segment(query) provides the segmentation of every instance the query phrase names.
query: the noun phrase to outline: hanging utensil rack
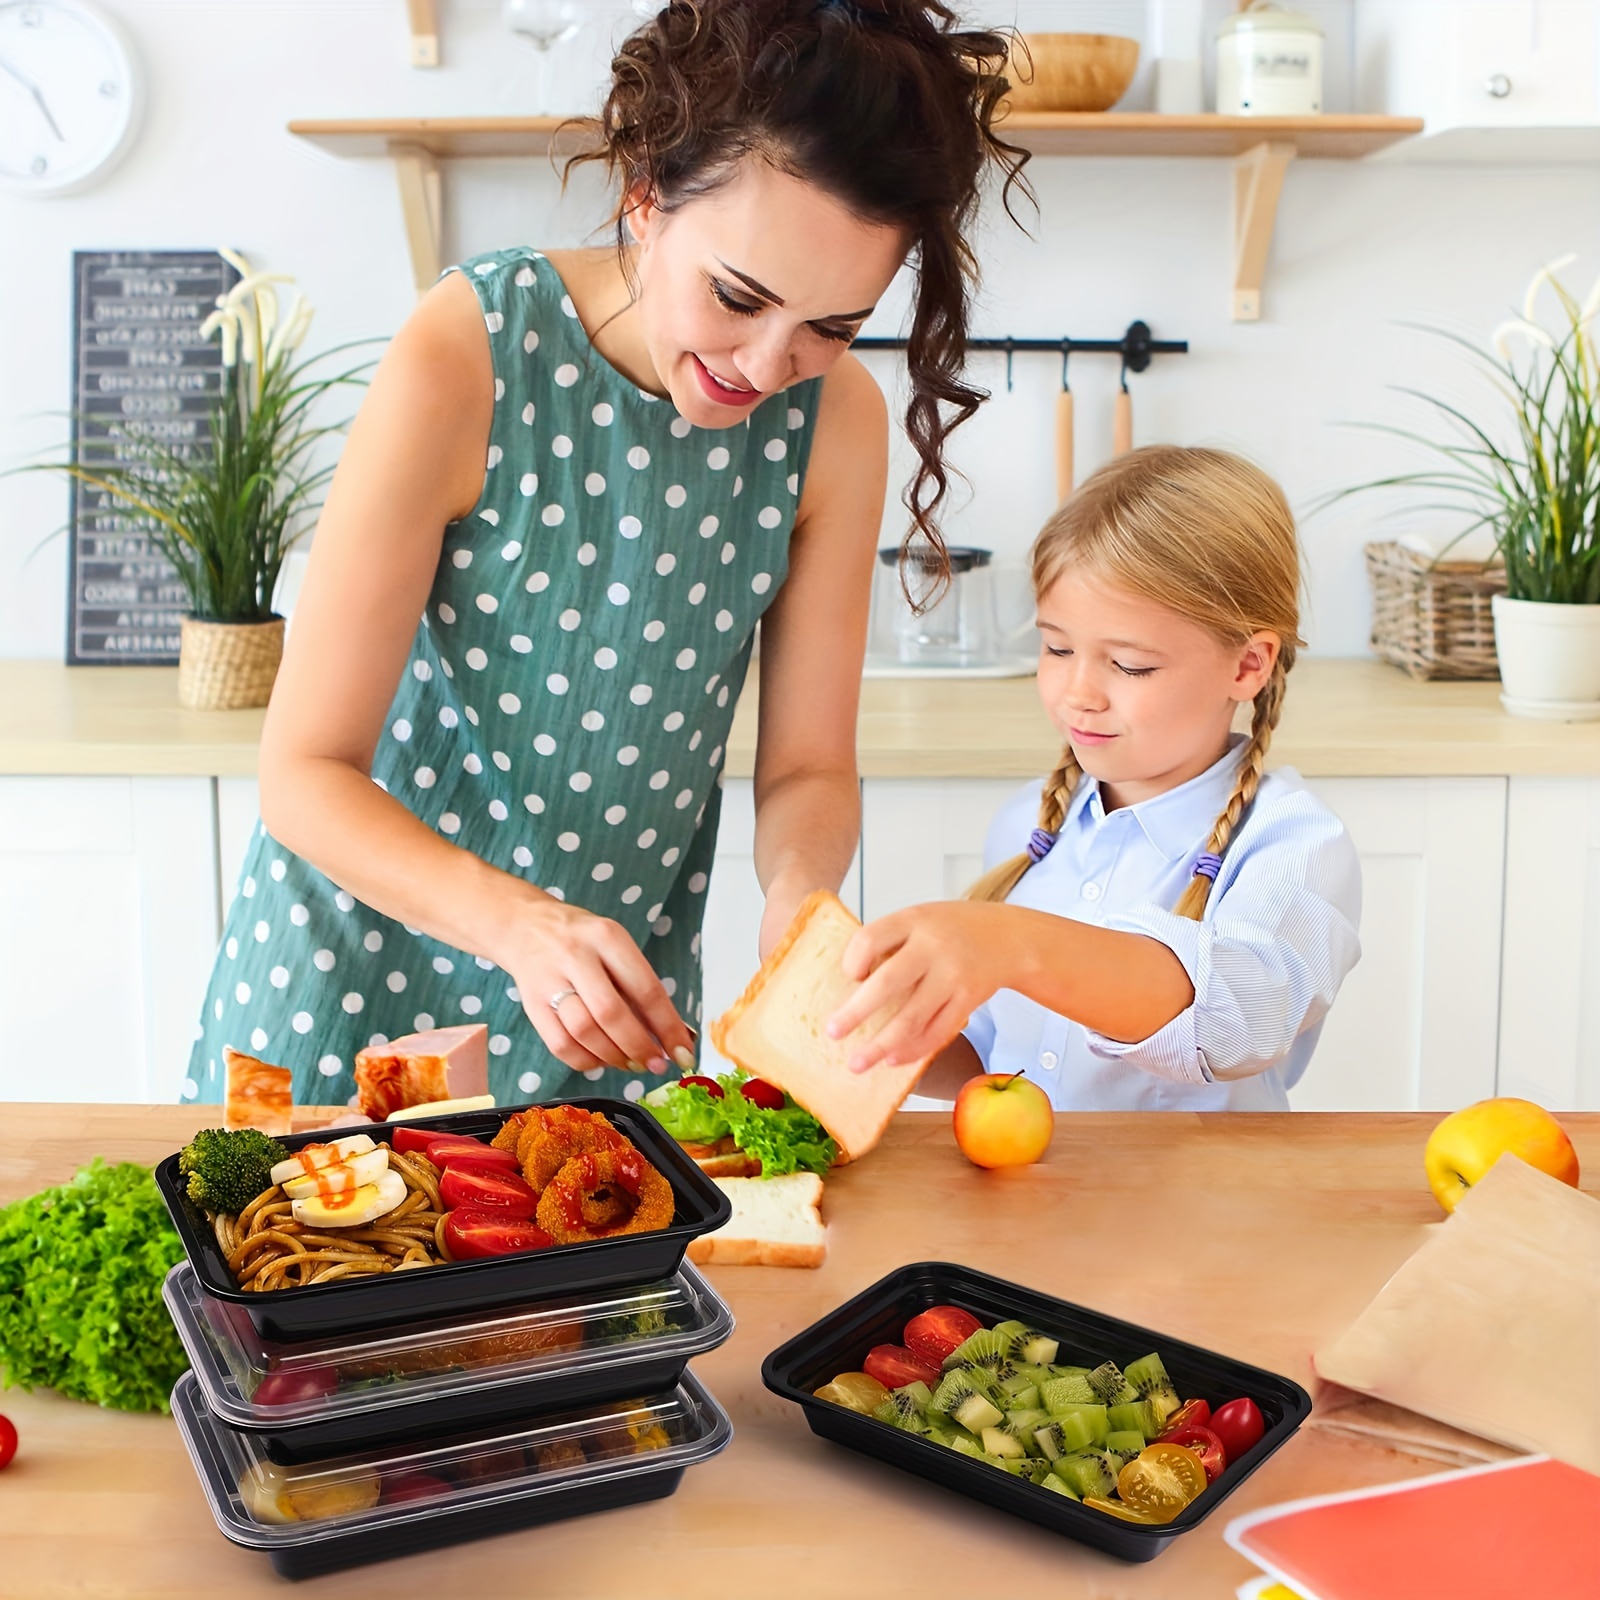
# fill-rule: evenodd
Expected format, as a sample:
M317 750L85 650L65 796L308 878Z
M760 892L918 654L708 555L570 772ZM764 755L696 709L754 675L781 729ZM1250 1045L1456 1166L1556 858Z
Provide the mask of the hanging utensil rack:
M1004 353L1007 358L1007 391L1013 388L1013 357L1019 353L1052 353L1060 356L1063 363L1063 382L1065 386L1066 364L1070 357L1083 354L1110 354L1120 356L1124 372L1144 372L1156 355L1187 354L1189 349L1187 340L1167 341L1154 339L1147 323L1136 319L1120 339L1088 340L1064 336L1057 339L1004 337L967 339L966 350ZM908 342L905 338L860 337L852 342L852 350L904 350Z

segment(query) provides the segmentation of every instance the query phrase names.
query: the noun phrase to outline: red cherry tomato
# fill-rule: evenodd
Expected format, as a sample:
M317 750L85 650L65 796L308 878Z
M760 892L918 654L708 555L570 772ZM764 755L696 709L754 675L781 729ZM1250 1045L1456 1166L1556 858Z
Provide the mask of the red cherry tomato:
M425 1154L434 1165L444 1168L467 1166L510 1172L520 1172L521 1168L514 1151L494 1148L456 1139L435 1139L426 1149Z
M414 1472L400 1474L383 1482L381 1500L386 1504L395 1504L416 1500L429 1499L452 1492L452 1485L442 1478L430 1473Z
M452 1210L447 1214L443 1230L445 1244L454 1259L473 1259L549 1248L554 1240L530 1219L516 1216L501 1208L462 1206Z
M497 1170L482 1166L457 1165L445 1170L439 1184L440 1196L447 1208L466 1207L491 1208L506 1216L532 1218L537 1208L538 1196L522 1177L512 1172Z
M257 1386L252 1396L252 1403L263 1407L292 1405L332 1394L338 1386L338 1373L336 1367L323 1365L279 1370L267 1373Z
M4 1469L16 1455L18 1444L18 1435L15 1425L7 1418L0 1415L0 1470Z
M1162 1432L1158 1442L1181 1445L1193 1451L1200 1459L1205 1469L1207 1482L1214 1482L1226 1468L1227 1458L1221 1439L1208 1427L1196 1423Z
M1177 1429L1188 1426L1209 1426L1211 1415L1210 1405L1203 1399L1197 1398L1183 1403L1178 1409L1169 1416L1159 1438L1164 1438Z
M978 1318L957 1307L945 1305L932 1307L909 1320L904 1329L904 1342L914 1355L935 1366L939 1365L961 1344L983 1326Z
M904 1346L894 1345L879 1345L868 1352L861 1369L891 1390L920 1380L932 1388L938 1385L941 1375L938 1367L921 1359Z
M680 1086L694 1085L703 1088L709 1096L715 1099L721 1099L725 1097L725 1092L722 1086L713 1079L702 1075L691 1075L683 1077L679 1081Z
M1258 1407L1253 1400L1246 1397L1231 1401L1215 1410L1208 1425L1222 1445L1229 1463L1235 1462L1261 1439L1264 1433L1264 1422Z
M741 1085L741 1094L748 1100L760 1108L770 1110L782 1110L787 1103L782 1090L762 1079L754 1078Z
M425 1153L429 1143L444 1136L437 1129L416 1127L405 1122L391 1130L388 1136L388 1141L393 1149L402 1154Z

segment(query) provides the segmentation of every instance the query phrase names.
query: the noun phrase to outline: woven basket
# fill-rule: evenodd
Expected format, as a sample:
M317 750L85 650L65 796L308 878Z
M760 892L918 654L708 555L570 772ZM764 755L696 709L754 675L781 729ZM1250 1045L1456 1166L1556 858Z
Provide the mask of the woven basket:
M1393 542L1366 544L1365 555L1373 592L1372 648L1380 657L1419 679L1495 679L1499 678L1491 606L1492 595L1506 592L1504 567L1469 561L1436 561Z
M280 616L263 623L219 623L184 617L181 626L178 696L181 705L189 709L212 710L258 707L267 705L282 656L285 622Z

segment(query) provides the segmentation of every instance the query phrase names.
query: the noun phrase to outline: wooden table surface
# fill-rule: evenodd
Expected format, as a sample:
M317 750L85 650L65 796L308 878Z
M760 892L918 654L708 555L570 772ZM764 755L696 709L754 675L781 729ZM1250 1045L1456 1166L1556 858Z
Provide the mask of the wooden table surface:
M892 1268L922 1258L960 1261L1315 1385L1308 1357L1354 1319L1440 1216L1420 1168L1431 1115L1065 1114L1044 1162L1015 1172L982 1173L956 1152L946 1113L904 1113L875 1154L828 1179L829 1258L822 1270L710 1269L739 1322L733 1340L694 1367L734 1419L735 1440L719 1458L688 1472L673 1498L311 1580L302 1592L360 1596L496 1594L602 1600L633 1594L713 1600L1046 1594L1053 1600L1171 1597L1226 1600L1253 1571L1221 1538L1227 1519L1257 1505L1437 1471L1436 1464L1303 1428L1206 1523L1147 1566L1129 1566L812 1436L798 1411L761 1387L759 1363L779 1343ZM65 1595L217 1600L286 1592L265 1557L233 1547L219 1535L171 1419L116 1414L42 1393L0 1395L22 1438L19 1456L0 1478L0 1595L42 1600ZM9 1105L0 1152L0 1203L64 1179L93 1155L154 1163L204 1122L203 1108ZM1593 1189L1600 1174L1600 1115L1564 1116Z

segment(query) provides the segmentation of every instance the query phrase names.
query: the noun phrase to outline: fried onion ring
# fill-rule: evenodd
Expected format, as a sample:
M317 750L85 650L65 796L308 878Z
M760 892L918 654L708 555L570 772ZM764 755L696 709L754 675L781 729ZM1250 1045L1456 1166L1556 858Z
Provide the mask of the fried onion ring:
M675 1198L670 1182L630 1146L621 1149L607 1148L579 1153L567 1161L543 1188L537 1211L537 1222L559 1245L627 1234L657 1231L669 1225L675 1213Z
M543 1112L536 1121L533 1113L529 1114L518 1141L517 1152L526 1180L536 1193L541 1193L563 1167L576 1156L604 1151L618 1152L631 1148L627 1140L604 1115L568 1106L559 1106Z

